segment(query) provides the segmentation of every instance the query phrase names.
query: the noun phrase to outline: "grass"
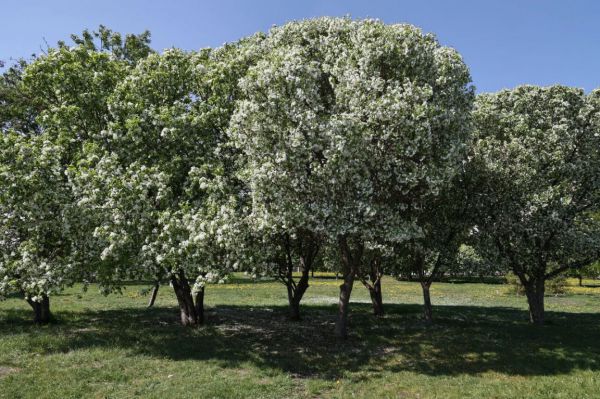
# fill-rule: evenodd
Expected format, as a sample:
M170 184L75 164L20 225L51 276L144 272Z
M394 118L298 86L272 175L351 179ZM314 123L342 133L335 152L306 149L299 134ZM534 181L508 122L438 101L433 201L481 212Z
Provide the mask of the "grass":
M525 298L506 294L506 286L498 284L438 283L432 287L436 324L429 326L421 321L420 292L417 283L383 281L387 315L379 320L371 315L367 290L357 284L353 293L350 338L343 343L332 337L338 281L323 276L312 280L303 305L303 321L295 323L288 321L284 286L271 280L253 283L238 276L230 285L208 286L206 300L208 314L207 325L197 329L179 327L175 298L169 287L162 287L154 309L145 309L147 298L139 294L147 285L129 285L124 294L102 297L93 287L84 295L77 286L51 300L56 323L38 328L30 323L31 312L24 300L14 297L0 303L0 398L195 398L351 398L600 398L600 290L590 281L580 289L572 280L568 295L546 298L549 324L541 328L528 325Z

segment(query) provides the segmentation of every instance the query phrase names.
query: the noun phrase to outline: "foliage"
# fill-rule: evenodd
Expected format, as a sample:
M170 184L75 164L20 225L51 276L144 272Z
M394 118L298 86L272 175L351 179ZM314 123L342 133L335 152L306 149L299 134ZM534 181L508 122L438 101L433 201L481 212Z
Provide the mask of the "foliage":
M564 295L567 291L567 278L563 275L559 275L547 281L545 293L552 295ZM517 276L513 273L510 273L505 276L506 282L509 286L508 293L521 296L527 295L525 289L523 285Z
M123 289L126 280L169 280L178 298L184 324L200 323L205 284L225 281L232 271L243 270L255 276L273 276L286 285L292 318L299 318L299 305L315 269L334 271L341 279L337 333L345 337L349 303L355 278L368 288L376 315L383 315L381 282L385 274L417 276L428 305L430 284L444 275L470 276L500 275L510 268L527 294L532 321L543 323L544 293L560 293L565 287L560 275L596 276L600 242L600 89L586 95L582 90L560 86L544 87L526 86L478 96L473 110L474 93L468 69L459 54L413 26L343 18L319 18L290 23L218 48L189 52L171 48L159 54L150 49L150 32L124 36L105 27L71 36L73 44L61 42L38 57L18 61L0 76L0 296L23 295L35 310L35 302L49 308L48 297L77 282L98 282L104 294Z
M462 152L466 131L463 122L468 118L458 110L468 110L470 96L468 71L456 53L440 46L434 39L407 25L388 26L376 21L322 18L290 24L274 29L260 45L266 54L240 83L245 95L233 117L233 138L248 160L244 174L252 189L254 223L257 229L304 229L334 237L356 234L372 240L402 241L414 229L401 218L402 210L413 203L406 203L407 189L425 192L434 191L433 186L444 180L456 168L456 160L447 154ZM420 136L452 126L457 134ZM416 160L431 156L431 166ZM432 187L423 184L425 174ZM448 152L431 152L434 147ZM406 74L409 64L414 72ZM449 165L442 164L450 157Z
M478 169L481 203L478 235L483 244L480 248L495 261L512 269L526 289L532 312L532 321L543 323L544 281L572 268L583 267L598 258L598 223L591 215L598 205L600 160L598 153L600 135L596 126L598 117L598 92L586 97L582 90L559 86L546 87L522 86L512 90L504 90L498 93L478 95L474 113L476 141L474 145L475 163Z
M500 268L498 264L480 255L474 246L466 244L463 244L459 247L455 266L445 274L450 277L485 277L502 276L507 270Z
M554 295L564 295L567 291L567 278L563 275L559 275L547 281L547 293Z
M4 295L16 290L35 303L79 279L85 279L95 263L89 220L73 190L68 173L83 156L84 149L93 143L95 134L108 124L108 99L116 85L127 73L130 62L114 58L110 52L101 52L83 45L67 46L62 42L57 48L50 48L47 53L27 64L23 63L5 73L3 82L14 87L18 95L15 100L8 98L8 114L2 114L2 191L0 199L4 220L1 226L3 260L0 269L4 279L0 291Z
M513 273L507 273L505 277L506 282L508 286L508 288L507 293L520 296L524 296L525 294L525 290L523 285L520 281L518 277Z
M27 60L23 59L19 59L4 71L0 77L0 134L11 130L24 135L36 133L39 133L39 127L35 120L38 111L32 101L34 94L29 92L23 84L23 72L28 64ZM4 66L0 61L0 67Z
M240 82L243 95L232 118L232 140L243 153L245 160L241 176L250 188L252 207L249 225L252 230L269 234L299 236L303 231L318 241L339 244L344 274L347 278L345 301L349 298L353 278L362 262L361 257L366 245L370 249L401 242L417 234L418 228L407 214L407 210L417 206L420 198L437 193L441 184L455 173L468 133L467 124L472 95L468 70L456 51L441 46L434 38L409 25L387 25L375 20L353 21L349 19L321 18L291 23L272 29L259 46L263 56Z
M24 137L15 133L5 133L0 136L0 216L0 297L13 293L18 293L35 302L41 301L43 297L51 294L74 282L74 264L71 258L74 220L77 216L73 211L71 193L65 179L60 161L63 149L54 145L43 136Z

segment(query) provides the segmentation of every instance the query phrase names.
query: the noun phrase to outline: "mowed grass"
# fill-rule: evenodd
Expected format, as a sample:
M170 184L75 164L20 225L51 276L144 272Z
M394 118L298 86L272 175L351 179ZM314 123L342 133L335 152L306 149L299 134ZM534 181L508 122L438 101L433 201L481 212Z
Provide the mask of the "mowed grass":
M285 289L280 283L269 281L252 282L239 277L229 284L206 288L207 324L197 329L179 327L175 297L168 286L162 286L154 308L146 309L147 297L139 293L149 285L129 285L122 295L101 296L93 286L86 294L77 286L51 299L56 322L42 327L32 325L29 306L16 296L0 303L0 398L11 398L362 398L600 398L600 288L572 286L568 295L547 298L548 325L541 327L528 325L525 298L507 294L507 287L499 284L435 283L432 290L436 323L428 326L421 321L421 293L417 284L384 279L385 318L372 317L366 289L358 283L353 291L350 339L341 342L333 337L338 282L330 278L314 278L303 302L303 321L288 322Z

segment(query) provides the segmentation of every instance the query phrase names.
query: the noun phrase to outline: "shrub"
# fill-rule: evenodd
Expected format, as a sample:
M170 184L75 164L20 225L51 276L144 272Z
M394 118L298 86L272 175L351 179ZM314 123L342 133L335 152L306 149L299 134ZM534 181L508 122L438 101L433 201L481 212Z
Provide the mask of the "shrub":
M545 286L545 293L548 295L564 295L567 291L567 280L565 276L561 275L548 280L547 279ZM506 283L508 287L507 293L521 296L525 294L525 290L523 286L517 276L512 273L508 273L505 277Z
M567 293L567 280L565 276L561 275L553 278L546 281L546 293L553 295L561 295Z
M517 276L512 273L508 273L505 277L508 288L507 293L510 294L518 295L520 296L525 295L525 291L523 286Z

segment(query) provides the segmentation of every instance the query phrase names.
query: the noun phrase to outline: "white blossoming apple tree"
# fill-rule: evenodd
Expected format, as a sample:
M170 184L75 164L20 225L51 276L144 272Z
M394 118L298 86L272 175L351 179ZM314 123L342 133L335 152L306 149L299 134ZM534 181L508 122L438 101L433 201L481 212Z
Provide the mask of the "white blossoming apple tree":
M598 221L593 217L600 203L600 165L599 161L600 139L600 94L596 92L586 96L582 90L561 86L542 87L523 86L513 89L478 96L474 113L475 130L474 158L480 178L479 191L482 207L477 228L483 247L490 258L510 268L524 286L527 297L531 322L541 325L544 321L544 294L546 281L570 269L575 269L588 265L598 258L600 233Z
M73 178L91 212L96 212L97 220L94 236L104 243L100 258L106 266L100 274L103 286L108 290L118 288L125 278L168 279L178 298L182 325L197 325L203 322L204 287L207 282L222 282L236 262L228 246L238 232L237 217L242 186L236 183L232 170L234 165L226 145L226 129L234 105L238 68L244 69L243 41L214 51L206 49L193 54L170 48L162 54L152 54L142 61L137 66L117 88L109 104L113 121L101 132L96 147L90 148L85 164L75 170Z
M14 88L19 91L19 97L27 101L26 123L11 122L2 137L1 148L2 191L0 195L0 208L4 219L0 224L1 231L0 296L15 291L23 294L34 309L36 322L47 322L50 316L49 296L74 282L84 279L89 265L90 243L86 220L80 212L66 172L78 162L86 145L93 141L94 133L106 126L108 121L107 101L117 82L125 76L131 64L135 63L131 53L141 57L149 51L147 33L140 36L128 35L125 41L108 29L100 29L105 45L98 47L94 44L94 33L84 32L83 38L73 35L75 45L71 46L62 43L56 48L52 48L23 69ZM129 53L121 52L127 46Z
M73 282L73 264L70 259L71 253L70 229L67 222L74 217L69 206L72 202L70 191L65 179L60 159L63 154L60 147L54 145L41 136L25 137L15 133L0 134L0 218L0 297L13 293L21 293L34 310L34 322L45 323L50 320L50 296Z
M473 203L478 197L472 183L471 175L473 171L465 153L464 163L459 172L442 186L436 195L423 198L421 204L413 209L413 215L420 230L420 234L395 247L394 255L388 263L391 263L389 271L397 275L409 275L420 283L423 292L424 308L424 320L430 324L433 320L433 309L431 301L430 288L434 281L438 280L446 273L457 270L459 266L459 251L462 244L466 242L475 223L472 212L475 207Z
M438 43L435 38L410 25L387 25L375 20L354 21L346 18L320 18L292 23L272 29L261 44L262 58L240 82L244 94L232 119L232 138L246 158L245 169L241 174L251 189L253 228L296 237L310 237L311 242L330 243L338 248L343 281L340 287L339 313L336 329L337 336L346 337L349 300L355 279L364 265L363 254L367 251L405 241L420 232L410 215L410 209L418 205L422 197L435 194L443 182L452 177L458 168L468 133L469 112L473 96L468 69L457 52Z

